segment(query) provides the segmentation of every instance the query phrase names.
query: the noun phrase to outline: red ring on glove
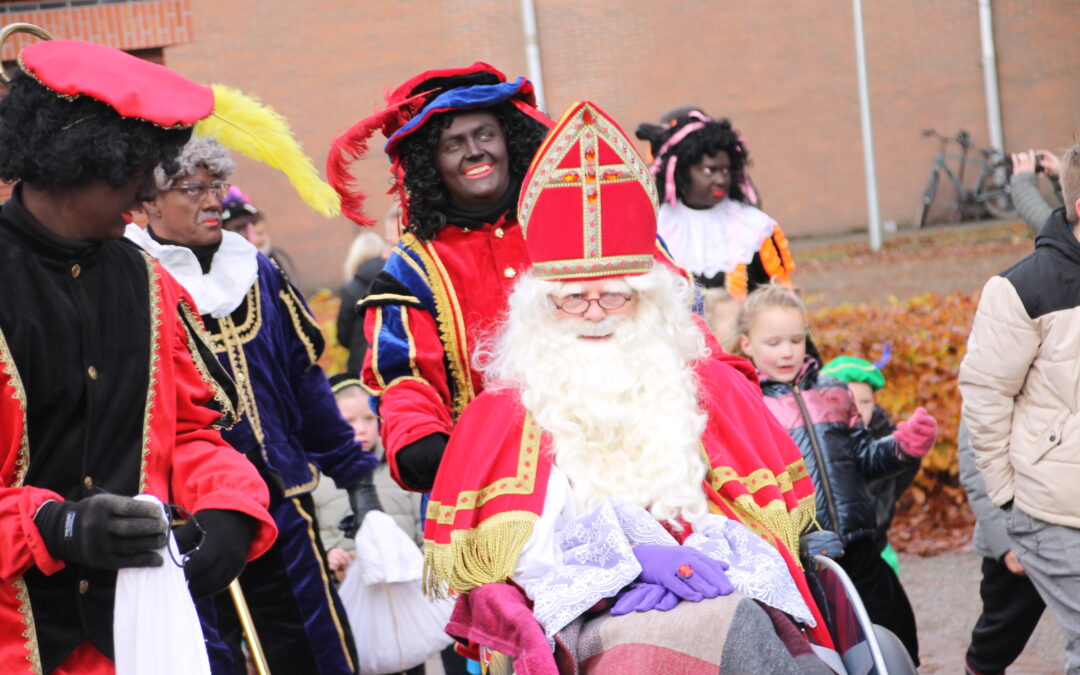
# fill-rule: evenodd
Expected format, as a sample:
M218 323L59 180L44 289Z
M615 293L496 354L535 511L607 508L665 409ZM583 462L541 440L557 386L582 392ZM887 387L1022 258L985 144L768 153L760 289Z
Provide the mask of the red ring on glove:
M677 574L683 578L687 578L691 577L694 573L693 568L688 564L681 564L677 569Z

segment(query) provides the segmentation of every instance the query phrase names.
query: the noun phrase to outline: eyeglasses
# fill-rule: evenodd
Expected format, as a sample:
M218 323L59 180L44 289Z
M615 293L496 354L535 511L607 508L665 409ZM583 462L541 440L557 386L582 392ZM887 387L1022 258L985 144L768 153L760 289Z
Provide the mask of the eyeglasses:
M597 303L601 308L607 311L620 309L635 296L618 293L603 293L597 298L586 298L580 294L574 294L564 297L560 302L553 299L556 308L569 314L576 315L582 315L587 312L593 302Z
M212 192L219 200L223 200L232 184L220 181L216 181L208 185L201 182L186 183L174 186L169 189L181 192L189 198L195 201L201 202L206 196L208 192Z

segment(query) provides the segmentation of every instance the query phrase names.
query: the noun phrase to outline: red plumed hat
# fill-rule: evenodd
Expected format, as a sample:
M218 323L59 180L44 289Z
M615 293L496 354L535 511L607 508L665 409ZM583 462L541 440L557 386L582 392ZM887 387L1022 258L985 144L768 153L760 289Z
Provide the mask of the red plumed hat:
M45 86L60 95L71 98L84 95L107 104L124 117L142 120L167 128L189 128L214 112L215 98L211 87L198 84L163 66L149 62L118 50L94 43L72 40L52 40L29 44L18 54L18 63L24 71Z
M534 159L524 180L517 213L525 236L534 276L539 279L569 281L647 273L652 268L657 228L657 189L648 167L622 129L592 102L579 102L570 108L550 133Z
M254 99L233 88L218 84L207 86L194 82L169 69L106 46L78 40L54 40L46 30L27 24L12 24L0 30L0 47L6 37L17 32L27 32L46 40L28 45L18 53L18 65L28 75L63 99L70 100L85 96L108 105L124 118L135 119L169 129L194 129L194 133L215 138L223 145L280 170L287 176L303 200L310 206L330 218L340 212L338 195L320 177L310 158L306 156L283 117Z
M382 110L362 120L332 142L327 161L327 175L330 183L341 197L342 212L356 223L370 226L375 223L362 212L364 194L356 188L354 180L349 170L352 163L364 157L368 151L368 142L377 129L388 139L385 149L391 160L395 183L389 192L397 195L404 208L407 204L403 183L403 172L397 150L401 140L423 127L431 117L442 112L489 107L508 100L521 112L549 126L552 121L536 108L535 96L532 83L523 78L508 83L504 73L486 63L477 62L468 67L426 71L410 79L385 96L387 106Z

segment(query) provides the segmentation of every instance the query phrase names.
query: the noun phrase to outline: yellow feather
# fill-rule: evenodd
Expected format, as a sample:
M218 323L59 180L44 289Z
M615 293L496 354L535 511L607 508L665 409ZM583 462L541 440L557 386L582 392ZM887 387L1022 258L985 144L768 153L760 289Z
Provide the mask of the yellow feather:
M340 215L340 198L330 185L323 181L311 160L294 137L285 118L256 99L226 85L212 84L216 106L212 114L195 125L195 133L215 138L223 145L284 172L302 199L312 208L327 217Z

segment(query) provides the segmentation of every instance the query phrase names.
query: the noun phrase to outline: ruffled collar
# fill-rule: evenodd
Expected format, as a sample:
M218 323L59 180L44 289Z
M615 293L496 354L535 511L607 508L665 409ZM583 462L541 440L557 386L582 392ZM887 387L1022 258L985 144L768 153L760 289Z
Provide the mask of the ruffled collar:
M693 209L678 201L673 204L666 202L660 206L658 217L658 232L669 248L674 258L690 272L698 276L712 277L721 272L732 272L738 265L750 263L766 239L772 234L776 221L755 207L727 198L708 209Z
M184 246L159 243L146 231L133 224L127 227L125 237L137 244L158 261L192 296L200 314L221 318L227 316L241 304L247 292L255 282L258 272L258 250L239 234L225 231L219 247L214 255L208 272L204 274L196 253Z

